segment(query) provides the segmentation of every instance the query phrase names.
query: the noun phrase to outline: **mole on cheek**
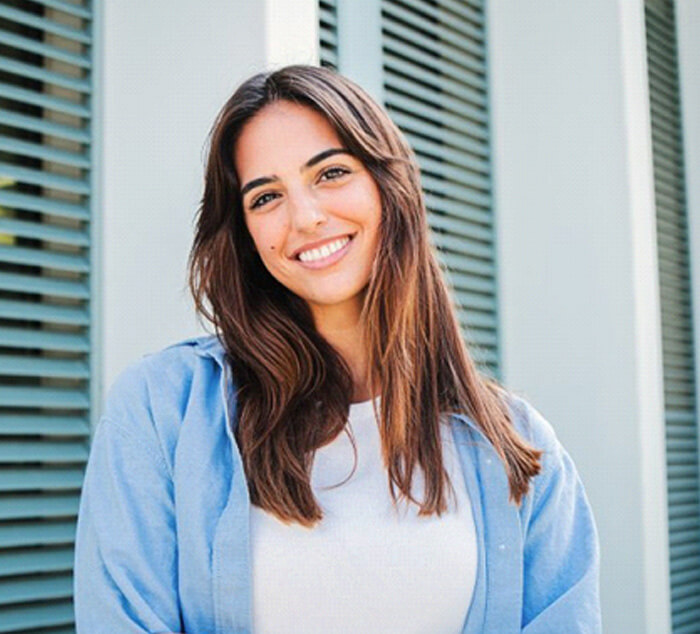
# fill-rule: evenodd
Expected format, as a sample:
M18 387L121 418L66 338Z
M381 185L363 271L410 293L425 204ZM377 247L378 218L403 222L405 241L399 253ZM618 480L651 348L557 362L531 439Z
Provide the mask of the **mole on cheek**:
M276 248L273 246L271 246L270 249L273 250Z

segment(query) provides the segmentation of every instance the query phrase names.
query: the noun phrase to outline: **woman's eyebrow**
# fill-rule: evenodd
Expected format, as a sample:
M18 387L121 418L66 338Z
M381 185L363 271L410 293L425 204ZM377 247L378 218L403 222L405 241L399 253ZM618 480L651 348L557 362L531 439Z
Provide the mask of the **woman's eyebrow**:
M302 172L332 155L339 154L344 154L353 155L346 148L330 148L320 152L312 157L304 164L300 170ZM260 177L250 181L243 186L240 191L241 198L249 191L254 188L272 182L279 181L279 177L274 175L270 176Z

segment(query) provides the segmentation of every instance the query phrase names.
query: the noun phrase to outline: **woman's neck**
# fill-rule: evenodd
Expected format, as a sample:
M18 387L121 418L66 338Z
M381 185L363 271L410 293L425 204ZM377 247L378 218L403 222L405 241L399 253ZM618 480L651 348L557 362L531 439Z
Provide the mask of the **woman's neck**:
M365 340L364 325L360 318L361 304L357 301L347 303L343 305L312 307L316 329L324 338L343 358L350 369L353 382L353 393L351 399L353 403L366 401L372 398L372 391L367 385L367 355L364 344Z

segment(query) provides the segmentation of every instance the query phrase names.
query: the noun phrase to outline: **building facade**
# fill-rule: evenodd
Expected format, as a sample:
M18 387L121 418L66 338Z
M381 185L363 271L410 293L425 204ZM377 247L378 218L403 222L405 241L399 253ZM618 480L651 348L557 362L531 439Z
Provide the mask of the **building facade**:
M626 634L700 632L700 474L696 399L700 284L700 148L700 108L700 5L692 0L593 0L586 2L491 0L211 0L207 3L117 0L0 0L0 632L73 632L72 581L73 540L83 471L105 391L123 366L143 354L202 331L186 289L186 264L202 182L207 135L218 110L239 82L253 73L291 63L322 64L352 77L382 103L408 138L420 161L432 237L456 301L465 337L480 368L524 396L545 415L576 462L595 513L601 540L601 590L605 631Z

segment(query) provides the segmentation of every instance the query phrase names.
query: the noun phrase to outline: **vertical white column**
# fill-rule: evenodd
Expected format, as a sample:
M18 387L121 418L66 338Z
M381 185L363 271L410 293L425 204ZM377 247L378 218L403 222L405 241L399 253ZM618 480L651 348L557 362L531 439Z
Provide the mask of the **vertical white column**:
M499 302L504 382L530 400L545 415L576 462L595 513L601 540L601 590L605 632L670 633L670 610L661 334L649 104L642 2L595 0L584 2L494 0L487 5L495 210L498 238Z
M319 65L319 15L318 0L264 0L265 24L265 39L266 63L268 68L275 68L289 64L302 64Z

